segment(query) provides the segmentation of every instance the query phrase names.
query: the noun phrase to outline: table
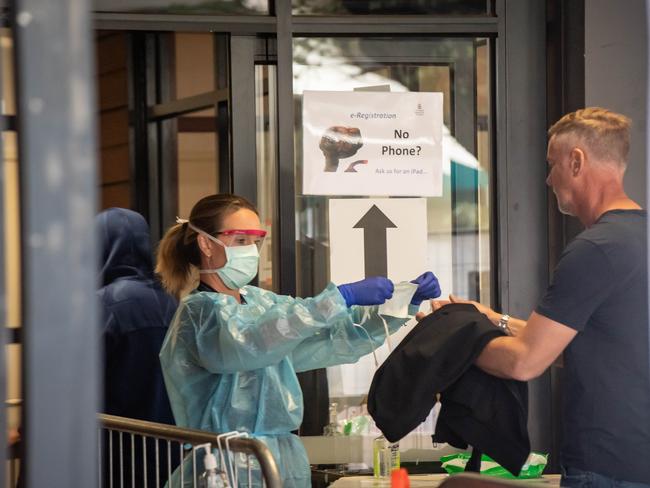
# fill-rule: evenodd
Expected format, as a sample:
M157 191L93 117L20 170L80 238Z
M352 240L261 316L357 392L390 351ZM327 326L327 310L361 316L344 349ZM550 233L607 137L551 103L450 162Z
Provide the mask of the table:
M376 479L371 476L347 476L338 479L328 487L332 488L379 488L390 487L390 479ZM431 474L427 475L413 475L409 477L411 488L433 488L438 487L441 482L449 476L446 474ZM560 479L560 475L544 475L541 479L529 480L522 480L521 483L526 485L548 487L559 487Z

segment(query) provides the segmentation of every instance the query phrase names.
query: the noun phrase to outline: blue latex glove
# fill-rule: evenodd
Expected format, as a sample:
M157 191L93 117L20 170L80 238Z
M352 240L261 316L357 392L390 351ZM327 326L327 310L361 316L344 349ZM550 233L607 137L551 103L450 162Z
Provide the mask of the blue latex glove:
M338 288L341 294L344 298L348 307L355 305L376 305L384 303L386 300L391 298L394 290L394 286L391 280L383 277L372 277L353 283L339 285Z
M438 280L432 272L426 272L410 282L419 285L411 301L412 306L413 305L419 306L423 300L428 299L437 298L442 294Z

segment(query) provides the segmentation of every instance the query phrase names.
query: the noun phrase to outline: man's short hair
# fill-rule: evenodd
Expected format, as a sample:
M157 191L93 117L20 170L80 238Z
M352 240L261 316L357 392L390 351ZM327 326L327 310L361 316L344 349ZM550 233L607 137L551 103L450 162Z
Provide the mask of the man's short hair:
M600 107L588 107L565 115L549 128L548 133L549 140L554 136L573 134L586 144L587 148L597 160L618 162L625 167L629 153L631 120L625 116Z

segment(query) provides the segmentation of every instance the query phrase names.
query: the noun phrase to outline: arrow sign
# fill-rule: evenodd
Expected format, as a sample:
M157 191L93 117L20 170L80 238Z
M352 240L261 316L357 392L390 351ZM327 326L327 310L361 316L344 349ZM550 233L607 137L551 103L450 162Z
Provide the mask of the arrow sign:
M375 204L366 213L352 228L364 228L364 253L365 277L378 276L387 277L387 228L398 228Z

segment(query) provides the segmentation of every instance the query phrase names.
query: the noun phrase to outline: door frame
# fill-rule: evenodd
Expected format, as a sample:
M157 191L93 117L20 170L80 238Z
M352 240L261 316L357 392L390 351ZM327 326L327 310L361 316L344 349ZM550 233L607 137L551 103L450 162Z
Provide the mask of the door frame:
M549 272L547 195L545 187L546 104L546 4L535 0L494 0L495 16L442 17L382 15L366 15L362 25L355 16L291 16L291 2L277 2L270 16L201 16L114 14L95 14L96 28L121 30L219 32L230 35L230 57L235 52L250 57L252 36L276 36L277 50L278 162L278 226L276 233L280 249L279 261L274 267L281 293L294 295L296 291L296 261L293 76L292 71L292 39L296 36L368 35L373 36L448 36L495 37L490 58L494 60L492 91L492 132L495 136L492 153L493 235L492 249L496 250L492 271L497 285L493 298L493 307L513 315L527 317L547 285ZM253 60L245 66L238 57L238 63L230 63L230 80L238 79L237 90L231 94L232 180L232 189L256 200L255 163L249 137L238 131L250 128L251 106L243 102L254 90L254 78L249 76ZM534 448L557 454L551 419L551 403L555 393L547 373L531 383L529 427ZM552 457L549 466L552 470L556 461ZM232 73L240 67L242 73Z

